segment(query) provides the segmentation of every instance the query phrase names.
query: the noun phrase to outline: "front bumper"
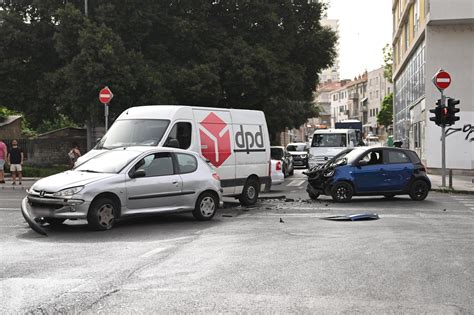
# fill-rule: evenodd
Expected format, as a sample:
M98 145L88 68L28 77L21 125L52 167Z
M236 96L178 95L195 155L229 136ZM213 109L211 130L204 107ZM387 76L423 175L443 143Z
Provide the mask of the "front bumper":
M42 218L40 217L49 218L72 219L86 219L90 203L81 199L65 199L46 197L42 197L29 194L29 195L22 200L22 207L34 218Z

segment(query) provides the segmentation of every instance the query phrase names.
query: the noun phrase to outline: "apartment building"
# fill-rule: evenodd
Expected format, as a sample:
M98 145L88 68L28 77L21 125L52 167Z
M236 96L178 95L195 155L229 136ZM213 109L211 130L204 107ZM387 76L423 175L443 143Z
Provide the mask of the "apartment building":
M393 71L394 93L394 137L403 141L405 147L416 150L428 168L435 170L441 168L441 129L428 119L433 115L428 110L434 107L440 94L431 81L436 72L440 69L447 71L452 77L451 86L445 90L445 94L460 100L460 120L448 130L446 140L446 167L465 173L473 173L474 167L474 80L474 0L392 0L393 24L393 50L394 62Z
M384 131L382 127L378 125L377 120L377 115L381 109L381 105L384 97L393 92L393 86L384 76L384 67L379 67L381 68L368 72L367 85L367 107L363 109L365 110L363 113L364 130L367 134L370 132L377 135L382 135Z
M323 83L332 82L336 82L340 80L339 65L339 59L337 55L332 66L326 69L322 70L322 71L319 75L319 82L325 84ZM339 30L339 26L338 21L337 19L327 19L325 18L321 20L321 24L324 26L328 27L332 30L338 34Z

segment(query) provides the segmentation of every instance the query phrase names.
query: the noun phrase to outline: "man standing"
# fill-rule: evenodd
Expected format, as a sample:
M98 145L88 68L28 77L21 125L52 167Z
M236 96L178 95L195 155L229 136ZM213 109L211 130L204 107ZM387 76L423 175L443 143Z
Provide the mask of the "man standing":
M22 183L22 167L24 156L23 152L19 147L18 149L18 144L17 140L12 140L12 148L8 154L8 159L10 166L10 170L12 174L12 180L13 180L12 184L15 185L16 183L16 177L18 176L20 186Z
M7 153L8 153L6 144L0 140L0 184L6 183L5 182L4 177L4 169L5 161L7 157Z

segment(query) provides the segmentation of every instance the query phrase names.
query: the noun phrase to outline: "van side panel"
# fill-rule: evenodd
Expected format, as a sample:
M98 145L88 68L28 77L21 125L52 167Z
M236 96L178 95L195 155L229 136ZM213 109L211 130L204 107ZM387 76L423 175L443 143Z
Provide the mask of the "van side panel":
M236 176L235 160L233 134L230 111L226 110L212 110L193 108L194 118L195 122L198 147L197 152L209 161L217 170L217 172L221 179L221 183L225 183L230 180L234 180ZM222 184L222 187L225 195L235 195L235 185L227 186Z

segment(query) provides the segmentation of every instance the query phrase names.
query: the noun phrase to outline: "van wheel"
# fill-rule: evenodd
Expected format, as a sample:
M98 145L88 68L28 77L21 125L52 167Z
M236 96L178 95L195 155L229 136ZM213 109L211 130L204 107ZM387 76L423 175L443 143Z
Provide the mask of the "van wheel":
M215 195L209 192L205 192L201 194L196 202L195 208L192 213L195 218L200 221L204 221L212 219L215 214L219 204L218 200Z
M354 191L351 184L350 184L346 182L339 182L334 185L331 191L331 195L334 201L339 202L346 202L350 201L354 193Z
M429 191L429 187L427 183L423 180L415 180L412 184L409 191L409 195L411 199L416 201L420 201L424 200L427 196Z
M239 198L240 203L245 206L249 206L254 204L257 202L259 191L260 186L258 180L257 180L253 178L249 178L246 183L243 189L242 193Z
M91 204L87 217L87 220L90 227L95 230L108 230L112 228L115 223L116 216L118 211L116 204L108 198L99 198Z

